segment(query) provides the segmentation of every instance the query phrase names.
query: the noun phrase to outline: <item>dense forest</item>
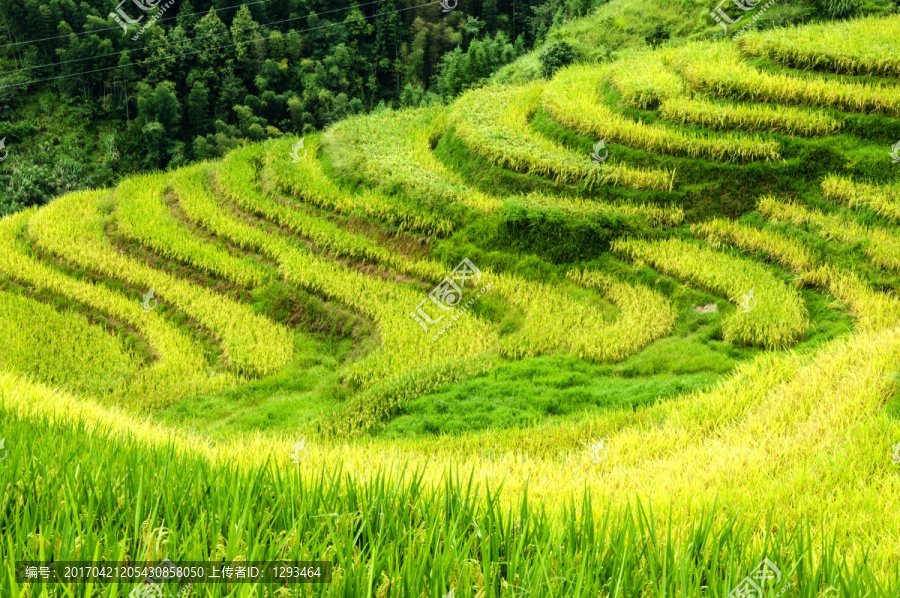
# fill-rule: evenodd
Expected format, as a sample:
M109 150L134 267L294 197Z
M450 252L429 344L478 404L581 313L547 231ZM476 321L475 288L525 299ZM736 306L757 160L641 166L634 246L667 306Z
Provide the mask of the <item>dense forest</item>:
M145 0L90 2L67 0L0 1L0 135L11 155L0 170L0 214L43 203L57 194L84 187L110 185L129 172L175 167L196 160L218 157L244 142L319 129L349 115L383 106L413 106L445 101L474 86L539 42L558 23L584 14L592 8L591 0L382 0L367 1L260 0L239 4L231 0L207 2Z

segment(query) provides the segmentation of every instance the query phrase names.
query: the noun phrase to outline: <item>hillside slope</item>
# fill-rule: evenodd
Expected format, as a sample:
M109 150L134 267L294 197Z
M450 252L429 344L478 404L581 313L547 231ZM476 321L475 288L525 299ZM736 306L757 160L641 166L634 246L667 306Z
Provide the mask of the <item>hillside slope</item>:
M0 485L16 495L0 516L12 561L42 557L50 543L59 562L98 553L108 560L329 557L337 568L330 591L338 595L471 595L662 596L727 595L765 556L801 595L897 595L900 519L891 502L900 490L900 295L900 52L832 51L852 26L888 50L899 19L888 17L820 28L812 39L797 30L748 33L735 43L702 41L638 54L612 64L568 66L549 81L474 89L450 106L374 113L341 121L323 133L244 146L218 161L126 180L116 188L79 192L0 220L0 398L12 460L0 470ZM82 474L49 459L49 432L24 436L30 425L60 435L59 450ZM115 482L108 470L136 468L144 453L154 476ZM88 524L76 508L46 515L74 494L97 511ZM207 595L252 596L251 589L209 587ZM147 508L144 484L152 484L161 502ZM458 477L460 471L482 485L483 496ZM58 339L53 360L45 358L48 336ZM125 595L120 587L103 586L104 598ZM24 480L45 479L32 497ZM167 468L198 472L177 480Z

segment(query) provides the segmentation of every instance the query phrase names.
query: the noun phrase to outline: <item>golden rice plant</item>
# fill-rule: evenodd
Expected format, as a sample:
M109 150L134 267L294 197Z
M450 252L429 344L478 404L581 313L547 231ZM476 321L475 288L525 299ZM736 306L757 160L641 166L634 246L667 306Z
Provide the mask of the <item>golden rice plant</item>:
M249 145L232 151L215 170L216 189L244 209L272 221L313 242L320 248L339 256L379 263L394 267L403 268L409 265L410 260L379 245L364 235L348 232L330 220L317 216L302 208L261 193L259 186L258 172L255 167L265 152L265 147L260 145ZM434 269L428 272L436 277L442 270Z
M691 230L695 235L705 238L714 248L724 244L734 245L745 251L764 254L773 258L784 267L797 273L803 272L813 267L817 262L807 247L800 242L773 231L760 229L729 220L717 218L712 220L692 225Z
M155 360L148 366L139 370L116 395L121 402L144 409L163 407L182 398L196 394L210 392L239 383L232 375L210 372L201 348L191 339L155 312L145 313L136 299L111 290L104 286L70 278L31 256L19 241L35 211L27 210L0 220L0 273L31 288L56 294L86 306L99 313L125 323L143 336L154 351Z
M861 225L847 217L827 214L817 209L809 209L795 202L784 202L768 195L759 200L758 209L766 218L777 221L789 222L797 226L808 225L820 228L824 237L851 245L860 244L873 263L891 269L900 270L900 235L896 231L880 227Z
M887 218L900 221L900 184L882 185L876 185L855 181L850 177L843 177L836 175L829 175L822 181L822 187L826 198L845 204L852 208L862 207L870 209Z
M665 100L660 107L660 116L665 119L683 124L690 124L718 130L740 129L750 131L772 132L801 136L825 136L833 134L843 127L844 122L822 112L783 106L771 106L764 104L734 104L718 102L700 98L679 97Z
M417 189L429 196L459 203L482 213L492 213L509 201L539 209L552 209L575 215L584 216L596 213L618 213L646 219L656 225L678 224L683 217L683 211L676 208L660 208L648 205L612 204L537 193L531 193L522 198L500 198L487 195L469 185L461 175L447 167L434 156L432 145L445 131L447 118L446 113L441 107L398 111L387 111L352 118L339 122L325 133L325 143L329 146L332 162L344 161L343 170L363 173L370 184L377 186L389 183L397 183L412 189Z
M827 289L844 304L858 320L860 328L867 331L877 331L897 328L900 323L900 298L894 293L887 293L876 291L855 273L830 264L826 264L816 269L804 273L802 277L805 283L811 284Z
M768 73L753 67L745 62L733 44L721 43L697 42L667 51L666 60L675 68L694 86L714 96L742 101L825 107L846 111L867 113L880 112L890 115L900 115L900 96L893 87L874 83L857 83L838 81L815 75L791 75L780 73Z
M823 69L838 73L854 75L878 75L892 77L900 76L900 53L897 49L898 33L900 29L900 15L861 18L843 21L833 21L817 24L806 24L801 27L780 28L750 32L738 40L738 46L742 52L750 56L761 57L790 66L806 69Z
M139 289L154 290L159 302L167 302L193 319L218 337L230 368L242 374L258 376L274 372L288 363L294 353L291 333L284 327L254 313L250 308L197 285L146 265L120 253L105 236L107 217L102 214L100 203L108 199L108 191L76 192L62 197L35 214L29 223L28 233L38 246L70 263L104 276L121 280Z
M729 299L743 308L740 312L726 321L723 327L725 341L756 345L768 348L784 348L799 340L809 328L808 314L801 294L778 279L768 270L757 263L692 243L676 239L652 242L635 239L624 239L613 243L613 250L652 265L667 273L689 282L698 284Z
M736 134L721 134L714 136L705 136L632 120L618 114L603 103L599 96L600 86L607 75L607 69L591 65L575 65L560 71L547 86L542 105L552 117L563 125L582 134L606 139L611 142L665 154L692 157L700 157L714 160L743 162L780 159L780 146L777 141Z
M59 312L50 306L27 297L0 290L0 367L30 375L45 383L78 392L98 396L109 395L122 388L130 377L135 375L140 366L139 360L117 337L90 323L84 316L73 310Z
M674 172L638 169L605 163L601 165L593 164L589 155L579 156L531 129L529 122L540 106L543 84L534 83L520 87L491 86L467 92L454 103L451 120L456 135L475 153L495 164L513 170L552 178L558 182L583 184L590 188L607 184L636 189L671 191L674 179Z
M461 175L447 167L435 157L432 148L433 142L440 137L446 127L447 115L444 107L385 111L345 119L330 127L322 138L333 162L341 169L363 176L369 184L376 188L396 183L408 188L422 192L427 198L439 198L445 201L455 202L482 213L495 212L503 204L500 199L486 194L470 186Z
M318 159L322 144L321 134L304 136L303 141L305 157L295 162L291 156L293 145L297 143L293 138L286 137L270 143L263 159L262 178L263 186L324 209L348 215L359 214L398 226L403 229L445 236L454 229L453 221L430 213L413 202L384 195L367 189L358 193L346 191L325 175Z
M655 109L666 100L690 95L692 90L686 85L682 77L665 62L662 51L646 52L616 62L609 70L609 80L628 105L641 109ZM591 82L596 84L598 79Z
M631 216L645 220L653 226L658 227L676 226L682 223L684 218L684 210L677 206L660 207L652 204L613 203L569 197L533 192L523 196L507 198L506 202L544 210L558 210L574 216L588 216L601 214Z
M356 269L314 253L293 239L238 220L227 209L227 205L213 194L209 185L210 165L201 164L180 170L173 179L173 186L187 215L210 231L247 249L260 252L275 262L288 283L295 284L307 290L339 301L355 311L372 319L379 331L381 346L376 352L350 366L344 373L345 379L354 386L363 389L390 383L419 370L440 374L441 378L423 378L422 384L446 382L454 377L461 364L448 370L440 365L453 362L459 364L496 350L497 338L493 325L475 318L471 313L463 313L453 323L453 334L446 335L437 342L432 339L433 331L426 333L410 315L427 295L421 288L367 275ZM407 272L426 270L432 266L415 266L415 260L407 260ZM397 400L412 398L406 395Z
M167 174L152 174L130 177L121 183L115 193L116 201L114 218L119 233L142 244L162 256L182 262L215 276L246 286L260 286L267 280L266 270L249 259L235 257L224 248L198 238L178 221L164 202L163 197L169 186Z
M716 219L691 227L692 232L706 238L714 245L726 243L746 251L765 254L776 260L785 267L797 273L804 284L813 285L831 293L849 308L852 315L858 319L860 328L864 330L880 330L900 324L900 299L894 295L875 291L856 274L827 263L821 265L802 243L773 231L763 230L728 220Z
M638 351L656 340L669 334L674 326L677 314L670 301L658 292L641 285L627 284L603 272L588 270L571 270L566 273L568 278L580 285L597 289L620 309L620 314L615 322L584 340L592 346L589 352L600 355L605 351L611 360L618 361Z

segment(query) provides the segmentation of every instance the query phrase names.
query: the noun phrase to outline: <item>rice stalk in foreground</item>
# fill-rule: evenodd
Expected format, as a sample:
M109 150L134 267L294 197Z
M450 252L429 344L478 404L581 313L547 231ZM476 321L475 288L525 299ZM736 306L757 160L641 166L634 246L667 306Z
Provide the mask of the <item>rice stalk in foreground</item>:
M10 494L9 508L0 513L2 540L14 550L5 553L4 566L26 558L47 559L46 543L54 537L54 561L100 558L135 562L239 559L330 560L334 568L332 584L306 586L310 595L364 595L377 586L384 595L444 595L452 589L459 595L558 595L592 597L612 591L622 596L726 595L765 558L776 564L782 577L772 591L789 583L807 598L835 588L885 597L897 589L897 577L877 576L863 561L843 556L830 532L818 541L820 521L787 521L772 517L755 521L713 504L694 508L692 522L673 524L637 498L619 507L608 506L586 492L568 497L561 511L553 514L521 497L508 503L465 471L446 470L437 484L428 484L418 470L408 470L390 478L376 466L364 480L345 476L339 467L301 476L268 465L244 470L224 465L213 466L199 456L181 454L167 442L153 448L126 436L116 441L114 451L102 436L77 424L28 419L6 411L7 433L23 440L13 445L7 466L0 469L0 481ZM203 583L203 595L215 598L260 595L253 586ZM92 595L105 598L126 597L133 587L98 583ZM29 597L39 587L15 584L7 574L0 579L3 594L19 591ZM16 477L45 479L42 492L32 498ZM96 516L85 522L77 505L92 504ZM85 586L73 586L69 595L85 596ZM557 573L548 579L547 566Z

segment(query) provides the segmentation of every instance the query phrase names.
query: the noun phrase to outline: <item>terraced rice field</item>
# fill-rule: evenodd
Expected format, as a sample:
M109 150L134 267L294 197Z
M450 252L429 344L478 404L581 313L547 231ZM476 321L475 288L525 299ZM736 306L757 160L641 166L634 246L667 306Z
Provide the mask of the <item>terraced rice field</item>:
M116 188L78 192L0 221L0 448L0 538L4 550L0 597L128 597L133 584L45 585L14 578L16 561L327 560L334 566L331 583L286 588L211 583L190 589L197 596L727 596L764 558L780 567L765 596L900 596L900 330L900 170L888 153L900 135L897 48L831 44L849 31L894 31L892 18L747 35L738 43L697 42L634 55L621 63L571 65L549 81L471 89L450 106L359 115L304 139L303 158L291 153L296 137L245 145L218 161L127 179Z

